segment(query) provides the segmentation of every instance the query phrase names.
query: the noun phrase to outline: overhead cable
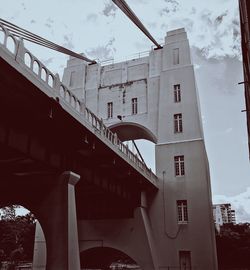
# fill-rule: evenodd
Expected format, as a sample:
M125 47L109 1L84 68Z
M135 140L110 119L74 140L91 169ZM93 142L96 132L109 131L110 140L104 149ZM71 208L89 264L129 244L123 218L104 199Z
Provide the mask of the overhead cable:
M127 16L147 37L158 47L156 48L162 48L162 47L153 37L142 23L140 20L128 5L125 0L112 0Z
M5 20L0 18L0 24L1 24L12 34L23 39L34 43L48 48L65 54L81 59L90 63L96 63L95 61L88 58L80 54L74 52L66 48L52 42L43 38L42 37L35 34L16 25Z

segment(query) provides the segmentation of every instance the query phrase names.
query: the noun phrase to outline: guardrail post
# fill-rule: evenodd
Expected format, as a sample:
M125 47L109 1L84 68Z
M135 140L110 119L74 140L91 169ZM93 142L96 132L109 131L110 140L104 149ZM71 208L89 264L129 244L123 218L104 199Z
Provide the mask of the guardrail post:
M117 145L117 140L118 138L117 133L114 133L114 144Z
M104 123L103 125L103 119L101 117L99 124L100 122L100 132L102 136L103 134L103 127Z
M17 40L16 38L17 44L17 48L16 53L15 60L20 63L24 63L24 59L25 51L24 46L23 39Z
M84 118L86 118L86 106L84 101L82 100L80 103L80 113L84 115Z
M53 88L58 96L60 95L60 89L61 83L60 78L58 73L56 73L54 77Z

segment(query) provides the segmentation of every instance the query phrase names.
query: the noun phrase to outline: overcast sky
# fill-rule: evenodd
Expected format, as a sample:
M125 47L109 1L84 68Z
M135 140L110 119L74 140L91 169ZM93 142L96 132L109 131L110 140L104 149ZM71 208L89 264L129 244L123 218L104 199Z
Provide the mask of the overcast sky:
M241 57L238 0L212 0L208 1L192 0L127 0L127 2L159 43L163 43L167 31L181 27L185 27L190 42L198 89L199 91L206 146L210 165L213 198L213 202L231 202L236 211L237 222L250 221L250 166L248 155L245 113L241 112L245 108L243 86L236 83L243 81ZM139 52L151 50L152 44L125 16L110 0L45 0L41 1L27 0L0 0L0 17L16 24L61 45L77 52L83 52L90 58L102 60L113 58L117 60L124 60ZM53 71L61 75L67 60L66 56L37 46L25 43L27 47ZM152 166L152 147L143 154Z

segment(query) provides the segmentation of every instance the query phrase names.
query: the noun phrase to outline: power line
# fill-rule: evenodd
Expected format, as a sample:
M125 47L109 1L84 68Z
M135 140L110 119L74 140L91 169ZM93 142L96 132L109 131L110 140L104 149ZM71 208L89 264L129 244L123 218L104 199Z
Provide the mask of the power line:
M153 37L142 23L140 20L128 5L125 0L112 0L126 15L146 36L156 45L159 49L163 47L153 38Z
M65 54L78 58L91 63L96 63L95 61L88 58L84 56L74 52L66 48L52 42L43 38L42 37L22 28L16 25L5 20L0 18L0 24L1 24L12 34L23 39L48 48Z

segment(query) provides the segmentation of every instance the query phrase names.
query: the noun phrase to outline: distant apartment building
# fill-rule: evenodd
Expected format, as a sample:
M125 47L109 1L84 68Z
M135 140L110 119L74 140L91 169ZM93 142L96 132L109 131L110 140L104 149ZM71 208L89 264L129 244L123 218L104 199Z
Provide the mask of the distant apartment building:
M220 231L220 226L221 226L225 224L236 224L235 214L235 210L232 210L231 208L231 204L227 203L228 204L217 204L213 205L213 214L215 225L217 230Z
M243 67L244 79L245 97L246 109L245 109L247 121L248 133L248 137L249 153L250 155L250 83L249 85L250 79L250 19L249 21L250 15L250 8L249 4L247 0L239 0L240 19L241 31L241 45L242 49Z

